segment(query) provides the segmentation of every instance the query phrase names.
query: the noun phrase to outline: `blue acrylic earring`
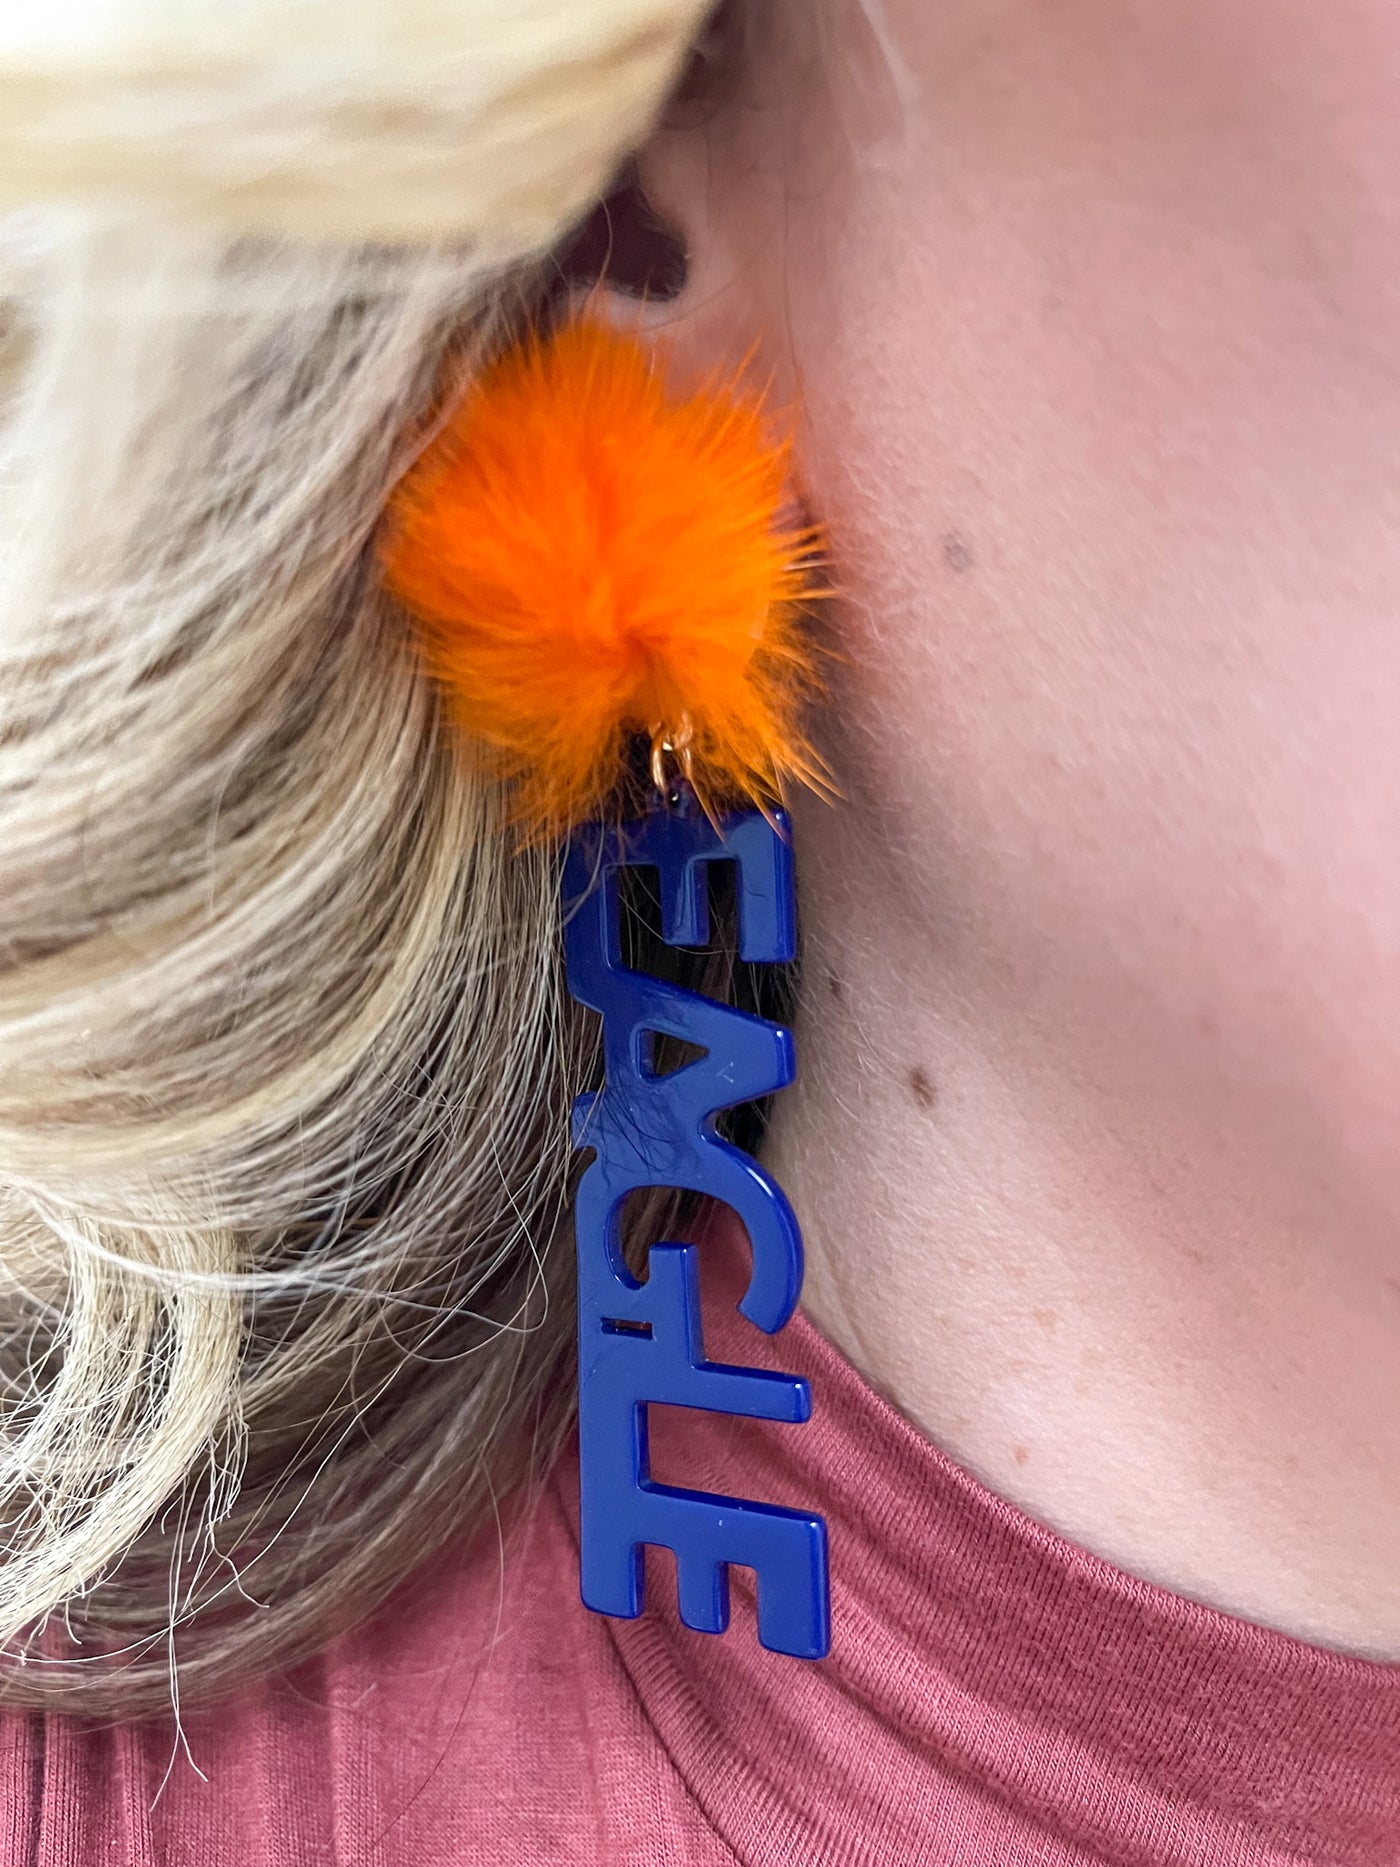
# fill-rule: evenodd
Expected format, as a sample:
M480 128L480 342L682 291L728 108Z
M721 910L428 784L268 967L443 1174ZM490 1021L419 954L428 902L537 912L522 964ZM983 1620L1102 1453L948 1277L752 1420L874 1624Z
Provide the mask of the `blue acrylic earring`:
M798 1304L802 1274L801 1236L787 1197L757 1162L716 1133L716 1114L786 1087L795 1069L792 1033L779 1025L626 967L622 959L619 886L623 869L648 868L659 876L662 939L687 949L708 943L708 870L718 862L734 864L740 958L774 965L794 958L796 930L792 854L784 813L741 812L710 821L684 788L629 825L586 825L570 839L563 876L567 975L573 997L602 1016L605 1087L574 1105L574 1141L594 1153L577 1193L581 1590L586 1606L606 1614L635 1618L643 1607L643 1548L662 1545L675 1553L681 1618L691 1629L720 1634L728 1624L728 1566L737 1563L756 1575L758 1638L771 1650L811 1659L824 1657L830 1644L826 1525L818 1516L743 1499L661 1485L649 1474L648 1407L663 1403L796 1425L811 1415L809 1384L797 1377L706 1361L701 1337L698 1246L662 1241L651 1244L646 1281L635 1279L621 1255L621 1214L629 1193L642 1188L670 1188L710 1196L734 1208L749 1234L753 1270L739 1311L759 1329L776 1334ZM652 1067L657 1036L682 1039L705 1053L666 1075Z
M500 778L526 835L568 838L564 880L567 972L573 996L603 1017L605 1086L574 1109L574 1140L594 1154L581 1179L577 1205L583 1597L591 1608L626 1617L641 1612L644 1548L668 1546L677 1558L681 1618L693 1629L723 1631L731 1564L756 1572L759 1640L779 1652L820 1658L829 1644L826 1528L818 1516L658 1484L648 1468L648 1407L672 1404L796 1425L810 1415L810 1392L801 1378L708 1362L701 1337L699 1248L662 1239L651 1244L645 1282L632 1277L621 1251L621 1207L637 1188L686 1190L729 1204L749 1233L753 1272L739 1310L759 1331L778 1332L799 1300L801 1237L785 1196L759 1165L717 1132L716 1115L781 1089L794 1075L792 1036L783 1027L623 965L619 880L632 867L660 876L663 941L687 949L708 941L707 874L719 862L735 870L740 957L760 965L791 961L796 946L792 862L785 817L765 807L797 781L825 789L823 766L804 735L801 713L819 684L804 619L818 534L793 520L788 442L771 438L768 414L738 378L678 395L646 346L586 317L527 334L470 385L394 493L377 548L388 588L413 616L424 664L437 679L475 772ZM607 814L624 785L627 748L650 739L655 805L637 821L618 825ZM669 1074L652 1065L657 1037L685 1040L704 1054ZM674 752L685 782L672 789L661 767ZM720 815L713 805L725 798L754 807Z

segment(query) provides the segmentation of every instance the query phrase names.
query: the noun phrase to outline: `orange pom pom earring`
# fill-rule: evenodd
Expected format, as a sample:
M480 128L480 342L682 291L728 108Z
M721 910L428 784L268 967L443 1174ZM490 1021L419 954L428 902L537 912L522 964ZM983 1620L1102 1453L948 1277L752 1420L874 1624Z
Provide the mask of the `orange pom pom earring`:
M827 1536L822 1518L752 1500L663 1486L649 1472L647 1409L661 1403L798 1425L812 1409L807 1381L766 1368L713 1364L703 1355L698 1245L655 1241L641 1282L621 1254L621 1213L635 1190L662 1187L708 1196L736 1212L749 1239L753 1270L739 1311L756 1329L775 1334L798 1303L802 1237L782 1189L718 1129L717 1116L781 1090L794 1076L793 1038L786 1028L625 964L621 935L623 874L637 868L655 876L662 942L691 951L709 944L710 870L731 871L739 958L754 966L790 964L796 937L792 850L779 798L786 779L822 780L798 720L814 671L797 622L814 534L784 521L787 449L766 439L760 407L712 387L684 399L672 395L638 343L582 321L524 343L485 373L396 492L381 546L387 585L417 618L425 659L445 689L472 755L514 786L519 816L538 834L569 832L562 873L565 961L572 996L601 1017L605 1085L574 1104L576 1145L593 1153L577 1190L581 1594L591 1609L629 1618L643 1611L643 1547L662 1544L675 1552L681 1620L711 1634L727 1626L731 1564L757 1576L757 1637L779 1652L819 1660L830 1646ZM631 822L611 810L636 739L650 742L650 806ZM687 1043L692 1059L668 1072L655 1067L658 1036Z
M397 489L379 546L387 586L415 618L426 663L442 685L471 755L514 788L518 816L537 833L558 833L598 815L617 786L632 736L650 740L654 774L672 750L707 810L725 802L772 803L791 779L821 785L822 771L800 728L800 710L815 688L813 655L800 630L799 605L812 596L813 530L786 520L788 447L767 437L761 405L730 386L675 396L638 342L586 318L523 341L483 374Z

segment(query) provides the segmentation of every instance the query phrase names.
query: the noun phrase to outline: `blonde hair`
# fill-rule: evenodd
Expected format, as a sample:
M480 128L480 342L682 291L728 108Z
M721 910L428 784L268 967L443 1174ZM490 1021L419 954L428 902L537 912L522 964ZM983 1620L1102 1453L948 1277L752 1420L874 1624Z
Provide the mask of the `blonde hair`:
M70 0L0 29L0 192L17 204L0 231L0 1289L2 1412L0 1623L7 1700L126 1715L288 1660L373 1604L429 1549L491 1523L497 1494L558 1431L569 1329L558 1227L569 1175L565 1110L585 1055L560 993L553 860L512 843L499 800L453 757L434 696L375 582L367 548L412 425L443 373L466 373L532 290L533 264L596 197L652 120L706 8L696 0Z

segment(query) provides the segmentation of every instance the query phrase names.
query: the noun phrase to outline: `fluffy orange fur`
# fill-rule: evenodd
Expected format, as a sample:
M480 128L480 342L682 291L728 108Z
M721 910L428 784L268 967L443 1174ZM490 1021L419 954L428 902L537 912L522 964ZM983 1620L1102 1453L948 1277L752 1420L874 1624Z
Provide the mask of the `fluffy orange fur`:
M768 438L762 405L730 384L676 396L638 342L582 318L548 336L530 336L481 376L394 494L379 548L387 586L416 619L423 651L475 756L515 787L519 816L538 833L555 833L604 811L626 767L629 736L690 744L696 786L708 808L730 799L761 803L780 795L785 780L821 778L798 718L813 685L813 657L798 624L815 536L785 521L788 446Z

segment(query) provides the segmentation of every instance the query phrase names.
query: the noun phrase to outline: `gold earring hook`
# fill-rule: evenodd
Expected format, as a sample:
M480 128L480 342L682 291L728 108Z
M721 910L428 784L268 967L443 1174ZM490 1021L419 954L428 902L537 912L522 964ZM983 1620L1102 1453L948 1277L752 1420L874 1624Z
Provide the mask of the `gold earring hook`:
M676 761L682 780L693 788L694 782L693 725L688 714L682 714L676 729L669 731L659 723L653 727L650 757L650 773L653 786L659 795L666 796L672 787L667 770L668 758Z

